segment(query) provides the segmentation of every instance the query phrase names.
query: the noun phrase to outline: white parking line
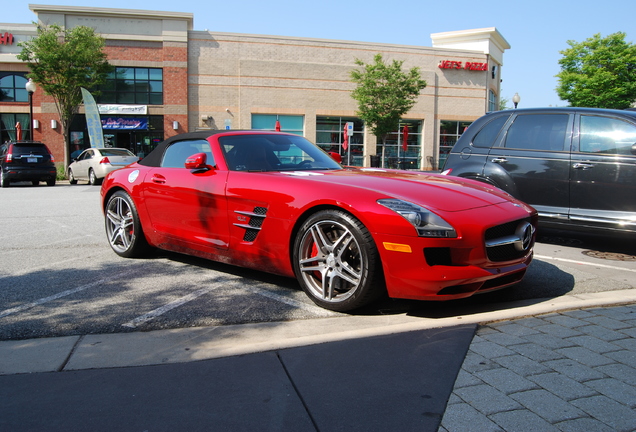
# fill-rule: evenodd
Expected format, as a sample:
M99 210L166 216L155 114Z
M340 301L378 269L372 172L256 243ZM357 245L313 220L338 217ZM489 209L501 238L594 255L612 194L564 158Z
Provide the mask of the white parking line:
M288 297L276 294L270 291L256 288L249 287L248 289L254 293L258 294L271 299L281 302L299 309L302 309L317 315L326 317L337 316L337 313L324 309L312 304L308 304L303 302L298 301Z
M623 271L634 272L636 273L636 269L630 269L621 267L602 264L567 259L552 257L547 256L535 255L535 258L540 259L557 261L589 266L606 268L611 269Z
M128 272L121 273L116 276L108 278L104 278L94 282L71 289L55 294L51 296L39 299L33 302L27 303L20 306L8 309L0 312L0 318L13 314L24 311L29 309L49 302L64 297L71 295L113 280L125 277L134 272L130 271Z
M126 323L122 324L122 326L130 328L135 328L139 325L151 320L167 312L193 300L216 289L219 286L213 286L201 289L174 301L136 318Z

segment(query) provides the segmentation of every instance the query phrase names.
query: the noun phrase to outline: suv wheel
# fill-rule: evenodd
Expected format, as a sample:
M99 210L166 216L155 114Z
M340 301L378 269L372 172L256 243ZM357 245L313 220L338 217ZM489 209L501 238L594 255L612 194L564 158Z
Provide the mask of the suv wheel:
M2 174L0 181L0 187L5 188L9 187L10 183L7 177L3 175Z

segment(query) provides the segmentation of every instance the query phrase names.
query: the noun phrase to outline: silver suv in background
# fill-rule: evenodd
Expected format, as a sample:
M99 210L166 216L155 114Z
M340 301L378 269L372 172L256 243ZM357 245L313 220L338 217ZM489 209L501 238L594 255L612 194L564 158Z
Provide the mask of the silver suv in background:
M610 231L636 233L636 111L583 108L537 108L499 111L487 114L471 124L453 147L442 170L443 174L474 179L494 185L536 208L540 215L539 227L587 231Z

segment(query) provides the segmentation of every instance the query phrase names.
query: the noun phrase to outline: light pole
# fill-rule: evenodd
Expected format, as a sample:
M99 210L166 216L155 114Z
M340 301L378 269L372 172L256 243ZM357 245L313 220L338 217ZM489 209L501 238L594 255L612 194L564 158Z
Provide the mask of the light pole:
M516 92L512 98L512 99L514 106L515 110L517 108L518 104L519 103L521 98L520 97Z
M33 94L37 88L36 84L35 84L30 77L28 81L25 86L28 93L29 98L30 114L30 140L33 141L34 139L33 115Z

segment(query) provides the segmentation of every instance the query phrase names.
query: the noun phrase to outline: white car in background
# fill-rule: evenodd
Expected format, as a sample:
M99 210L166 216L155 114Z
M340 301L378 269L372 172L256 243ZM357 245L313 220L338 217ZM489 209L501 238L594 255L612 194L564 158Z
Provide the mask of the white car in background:
M92 185L99 185L105 176L110 172L124 167L140 159L127 149L121 148L90 148L83 151L69 166L67 171L68 178L71 184L75 184L80 180L86 180Z

